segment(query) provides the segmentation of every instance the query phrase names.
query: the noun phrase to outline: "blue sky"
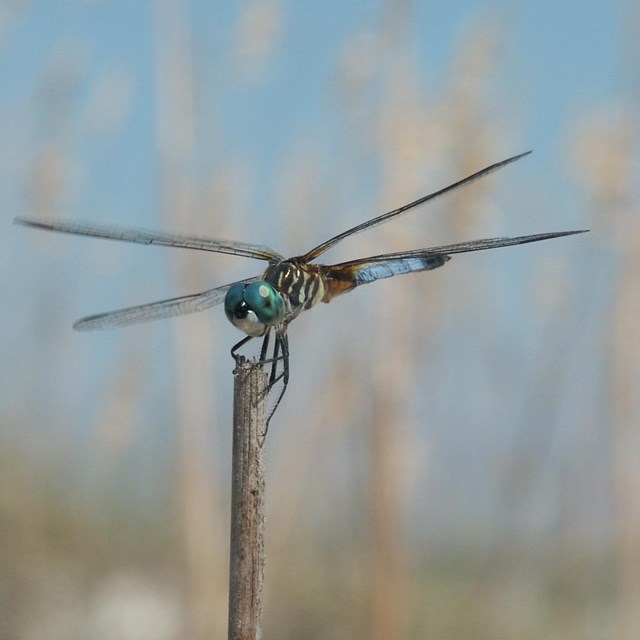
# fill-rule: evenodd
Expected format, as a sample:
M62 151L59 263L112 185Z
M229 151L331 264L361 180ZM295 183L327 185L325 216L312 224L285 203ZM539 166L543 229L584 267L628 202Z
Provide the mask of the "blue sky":
M18 155L37 135L47 117L37 110L37 85L52 63L52 54L75 59L87 96L104 73L128 75L134 84L131 110L117 139L87 145L86 197L79 200L80 210L94 208L96 197L128 219L149 214L153 204L153 174L154 80L153 7L149 2L33 2L7 22L4 32L0 106L13 125L4 134L9 152L13 147ZM621 91L623 53L620 49L621 6L613 2L545 2L532 3L497 2L414 3L415 50L425 78L425 90L436 92L446 83L452 55L475 21L496 17L504 33L503 63L494 101L504 103L504 111L495 117L509 117L513 108L524 111L525 132L517 143L536 150L528 162L531 171L553 182L557 177L554 158L562 150L564 129L578 106L603 103ZM373 2L282 4L285 16L273 54L262 67L263 82L255 84L239 82L228 57L242 3L193 2L189 4L196 47L202 109L211 109L217 144L229 148L232 154L253 156L264 180L274 179L268 170L293 138L303 132L320 136L334 128L330 89L343 42L356 30L372 30L379 22L380 8ZM74 106L76 118L87 117L81 91ZM24 176L7 179L8 198ZM20 164L12 161L6 171L20 172ZM563 196L561 184L553 184L554 195Z

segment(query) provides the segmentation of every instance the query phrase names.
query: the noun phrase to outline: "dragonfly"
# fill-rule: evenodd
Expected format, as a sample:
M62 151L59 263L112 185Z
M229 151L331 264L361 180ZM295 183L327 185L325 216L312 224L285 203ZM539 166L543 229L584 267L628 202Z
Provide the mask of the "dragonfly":
M441 268L453 255L535 242L587 232L587 229L544 233L514 237L499 237L376 255L330 265L314 263L317 258L347 238L397 218L423 204L438 198L527 156L531 150L491 165L439 190L355 226L323 242L303 255L287 258L264 245L170 233L102 226L91 223L18 217L14 222L30 227L52 231L142 244L184 248L233 255L265 261L268 265L262 274L217 287L203 292L129 307L81 318L72 326L79 331L111 329L205 310L224 302L225 315L232 324L246 334L230 351L238 363L238 350L254 338L263 338L258 362L271 365L266 393L278 383L282 383L282 388L267 419L268 424L284 396L290 378L287 327L298 315L321 302L325 303L362 285L393 276ZM271 335L273 339L271 355L268 359Z

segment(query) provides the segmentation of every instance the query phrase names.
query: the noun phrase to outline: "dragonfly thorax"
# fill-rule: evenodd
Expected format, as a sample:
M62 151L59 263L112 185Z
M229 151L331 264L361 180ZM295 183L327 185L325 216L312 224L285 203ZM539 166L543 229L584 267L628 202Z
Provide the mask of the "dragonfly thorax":
M319 302L324 300L327 287L321 265L310 264L295 258L271 264L261 277L276 289L286 301L288 307L287 312L287 321L297 316L301 311L309 309Z

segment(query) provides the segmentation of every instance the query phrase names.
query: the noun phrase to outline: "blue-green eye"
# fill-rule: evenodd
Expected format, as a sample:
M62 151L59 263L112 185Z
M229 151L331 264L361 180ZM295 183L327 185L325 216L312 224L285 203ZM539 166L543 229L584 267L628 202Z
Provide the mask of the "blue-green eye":
M231 286L226 295L224 305L225 309L225 313L230 321L236 308L243 300L243 293L246 286L244 283L237 283Z
M258 281L249 284L237 283L232 286L227 293L225 300L225 313L230 322L250 336L261 336L265 334L269 327L279 324L284 318L284 302L282 298L272 285L264 281Z
M256 314L259 320L268 326L272 326L281 322L284 317L284 303L282 298L272 285L264 281L258 281L247 285L244 291L244 299L249 306Z

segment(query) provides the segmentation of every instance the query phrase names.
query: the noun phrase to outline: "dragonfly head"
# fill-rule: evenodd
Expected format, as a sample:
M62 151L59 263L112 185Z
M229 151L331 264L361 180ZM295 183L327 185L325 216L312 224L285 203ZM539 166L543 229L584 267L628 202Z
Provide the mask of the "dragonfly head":
M285 314L285 305L282 297L272 285L265 281L258 281L249 283L236 283L228 290L225 300L225 314L232 324L248 335L254 337L263 336L269 328L282 322Z

